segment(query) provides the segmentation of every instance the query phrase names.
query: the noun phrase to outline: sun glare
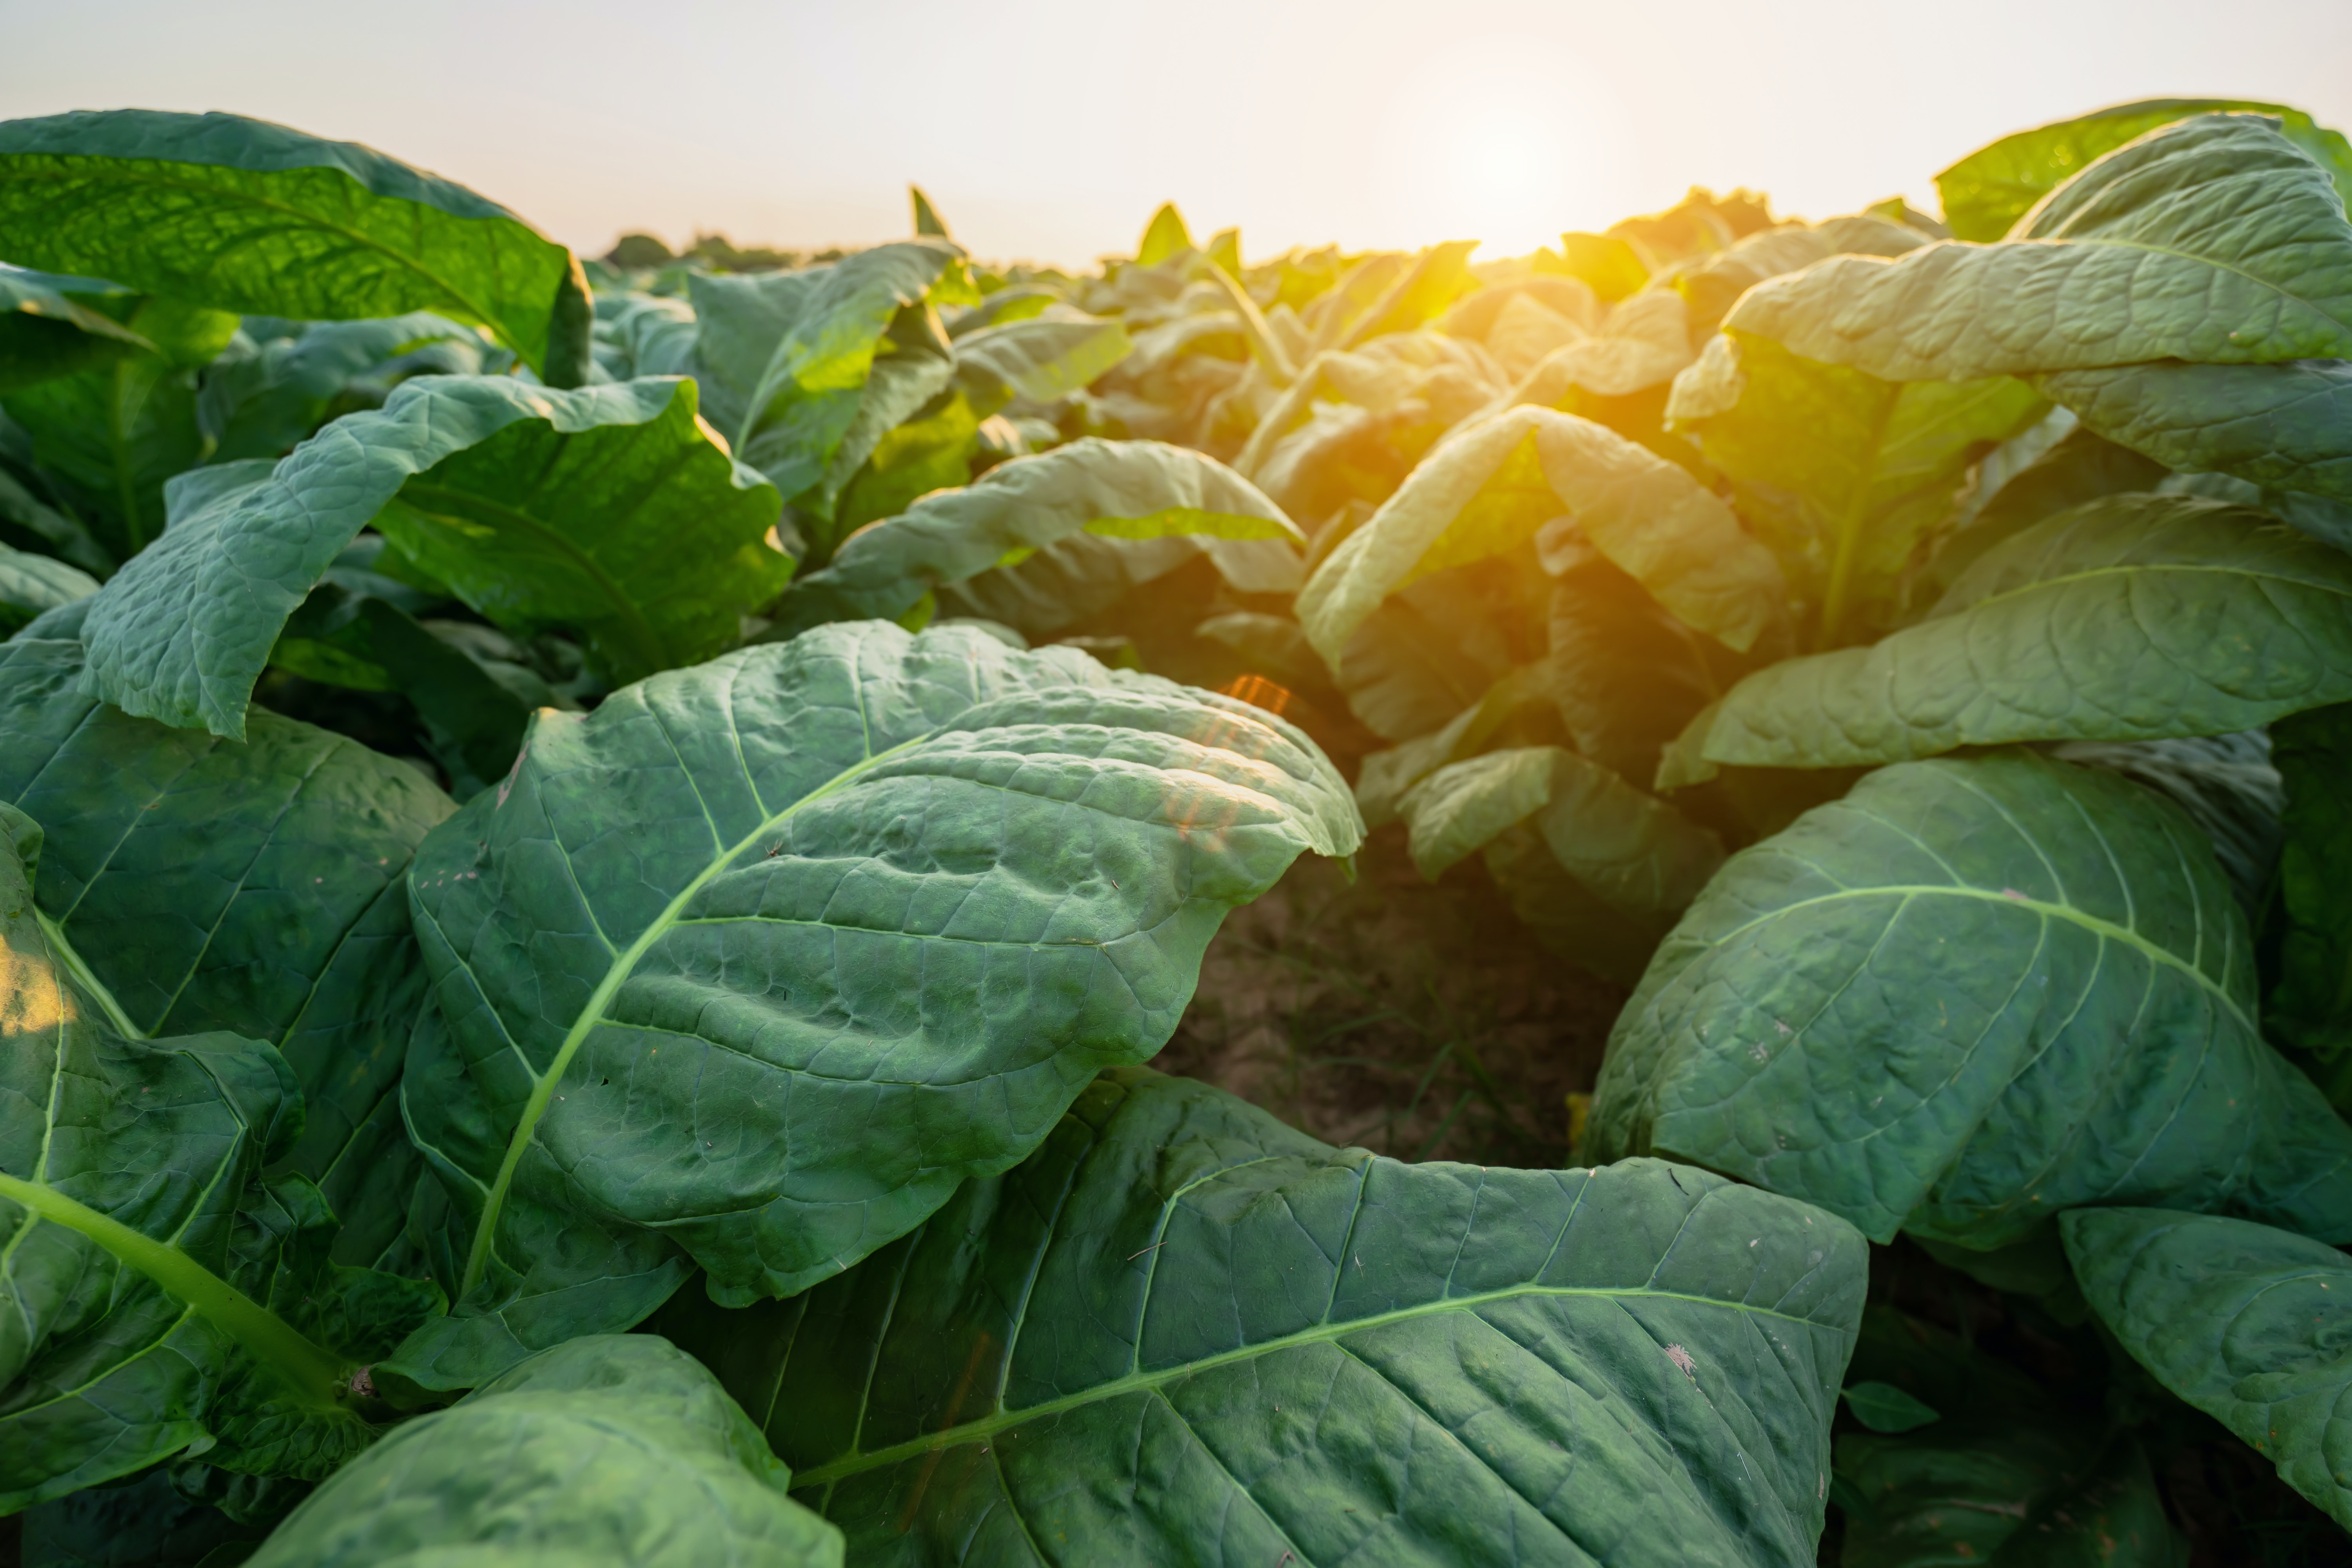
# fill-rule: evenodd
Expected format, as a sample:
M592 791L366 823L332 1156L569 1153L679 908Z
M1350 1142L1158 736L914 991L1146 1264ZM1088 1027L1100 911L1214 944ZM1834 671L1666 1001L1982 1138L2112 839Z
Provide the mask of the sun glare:
M1486 37L1441 51L1418 70L1390 103L1382 139L1384 180L1379 197L1381 226L1389 244L1423 244L1433 237L1479 238L1485 258L1517 254L1553 242L1563 229L1605 226L1640 205L1641 172L1622 104L1590 64L1540 47L1528 49L1505 37Z

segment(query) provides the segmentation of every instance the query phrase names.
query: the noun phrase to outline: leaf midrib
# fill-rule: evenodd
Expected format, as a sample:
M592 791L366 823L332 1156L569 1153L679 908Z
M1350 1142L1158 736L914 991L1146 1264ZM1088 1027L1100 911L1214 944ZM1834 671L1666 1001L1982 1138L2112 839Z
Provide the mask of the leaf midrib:
M819 1486L929 1452L986 1437L1008 1428L1131 1393L1152 1391L1219 1367L1304 1345L1331 1342L1362 1331L1449 1312L1468 1312L1491 1303L1528 1298L1668 1300L1717 1308L1791 1323L1809 1330L1826 1327L1807 1317L1717 1298L1638 1287L1553 1287L1517 1285L1489 1291L1444 1299L1338 1322L1326 1321L1286 1335L1150 1371L1137 1371L1076 1393L925 1435L882 1449L853 1455L794 1474L794 1490Z
M2113 941L2136 950L2154 963L2178 970L2210 995L2248 1034L2260 1038L2259 1028L2226 991L2190 962L2128 929L2070 906L2011 893L1949 884L1892 884L1851 888L1780 905L1721 934L1706 944L1717 950L1756 928L1803 910L1845 900L1885 896L1906 899L1926 896L1968 898L2066 921L2103 939Z
M649 672L661 670L669 662L664 642L643 611L599 562L576 543L528 512L456 488L413 479L403 486L398 498L414 505L414 498L436 502L445 511L463 517L469 512L478 521L512 529L551 548L582 570L614 606L635 654Z
M462 1301L484 1277L498 1221L516 1172L565 1071L591 1033L603 1023L611 1002L652 946L679 922L687 908L708 882L761 838L773 832L802 809L838 793L884 763L929 741L940 731L933 730L859 761L764 820L731 845L722 847L625 950L616 955L573 1023L526 1101L478 1217L456 1298Z

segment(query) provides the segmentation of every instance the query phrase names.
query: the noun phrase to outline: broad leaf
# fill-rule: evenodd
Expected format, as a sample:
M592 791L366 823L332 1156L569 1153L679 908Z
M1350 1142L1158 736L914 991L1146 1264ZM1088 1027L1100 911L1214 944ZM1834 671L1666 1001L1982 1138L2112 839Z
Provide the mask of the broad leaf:
M2137 742L2071 742L2053 747L2051 754L2074 763L2106 768L2159 794L2179 805L2207 836L2242 907L2258 925L2279 856L2284 793L2278 770L2272 765L2270 742L2262 731L2229 734Z
M2341 134L2317 125L2307 114L2281 105L2241 100L2158 100L2128 103L2001 138L1943 171L1936 178L1945 218L1956 238L1969 241L2000 240L2042 198L2101 156L2157 128L2194 115L2221 112L2255 113L2277 119L2285 136L2330 172L2341 199L2352 201L2352 148Z
M950 626L916 637L873 622L833 626L638 684L584 718L541 711L509 784L476 799L427 843L412 880L417 925L449 1030L414 1046L404 1091L410 1127L451 1194L458 1306L402 1353L419 1382L465 1387L526 1351L579 1332L629 1326L659 1303L698 1261L712 1293L736 1302L806 1289L920 1222L967 1177L999 1172L1026 1154L1096 1069L1157 1051L1191 996L1201 952L1228 908L1257 896L1300 852L1350 853L1360 831L1343 784L1303 734L1248 704L1108 670L1075 648L1017 653L981 631Z
M1813 767L1878 763L1940 753L1962 746L2045 740L2137 740L2230 732L2352 697L2352 559L2257 511L2186 498L2126 495L2078 507L2014 536L1968 570L1926 619L1874 644L1775 665L1743 679L1706 723L1703 754L1714 763Z
M2006 475L1990 491L1957 529L1938 542L1930 567L1935 586L1944 589L1988 550L2046 518L2078 505L2110 495L2155 489L2168 475L2165 466L2077 425L2023 466ZM1991 460L1979 465L1979 486Z
M1927 244L1930 235L1883 217L1861 215L1832 219L1817 226L1792 223L1748 235L1725 251L1676 273L1672 285L1690 305L1693 334L1711 333L1741 296L1763 280L1800 270L1834 255L1850 254L1894 258Z
M1857 1420L1874 1433L1900 1435L1933 1423L1940 1418L1940 1413L1918 1398L1892 1384L1874 1380L1847 1384L1842 1395Z
M0 123L0 256L22 265L110 279L128 288L231 312L312 320L382 318L430 310L492 329L551 385L577 385L589 374L591 318L585 279L571 253L488 199L356 143L330 142L245 116L129 110L74 112Z
M74 506L91 519L112 554L126 559L153 540L164 528L163 486L173 476L194 467L207 453L198 413L194 369L211 360L234 335L237 320L230 314L119 293L89 299L153 342L155 353L129 352L95 369L21 388L5 395L8 416L31 435L34 458L48 479L67 491Z
M1826 1432L1862 1301L1864 1248L1832 1217L1693 1171L1649 1162L1570 1173L1405 1164L1319 1143L1210 1087L1128 1068L1098 1078L1025 1164L965 1189L921 1229L844 1277L793 1300L731 1313L681 1300L662 1326L713 1363L797 1472L796 1493L845 1530L853 1556L926 1562L1376 1562L1811 1564L1826 1489Z
M126 710L236 738L244 735L250 691L289 616L362 527L373 525L410 558L495 622L523 632L558 625L579 630L606 670L621 679L709 657L736 639L740 615L772 597L788 579L791 561L764 542L781 510L774 491L726 455L697 416L694 383L656 379L558 393L502 377L424 377L406 384L379 410L340 418L278 464L265 483L225 486L179 517L163 541L113 577L95 600L84 633L95 690Z
M2113 369L2068 372L2037 379L2044 394L2079 415L2085 427L2178 470L2227 473L2263 486L2352 502L2352 364L2336 360L2260 365L2155 363Z
M1665 942L1613 1032L1588 1129L1588 1152L1599 1158L1653 1152L1686 1159L1831 1208L1884 1242L1901 1230L1986 1250L2024 1238L2058 1209L2134 1200L2231 1211L2352 1240L2352 1131L2259 1036L2248 925L2201 836L2177 808L2113 774L2011 752L1885 768L1775 837L1734 856Z
M1003 463L967 487L926 497L898 516L862 530L845 543L829 565L795 582L780 603L766 637L783 638L830 621L870 617L895 618L913 608L927 593L1023 558L1081 533L1131 541L1305 542L1286 517L1255 487L1215 460L1187 449L1155 442L1112 442L1088 437L1041 455ZM1176 545L1174 565L1200 552L1203 544Z
M106 314L79 302L58 286L80 281L0 268L0 395L45 380L93 371L131 354L154 352L154 344Z
M2042 202L2004 244L1937 243L1893 262L1846 256L1761 285L1744 297L1727 320L1727 328L1778 342L1808 359L1856 367L1890 379L1954 381L2181 359L2199 363L2249 363L2352 355L2352 225L2330 176L2266 120L2211 114L2159 129L2100 158Z
M1390 500L1325 560L1298 597L1297 616L1318 651L1337 668L1359 628L1391 593L1437 571L1503 554L1530 542L1544 524L1565 510L1599 552L1633 576L1677 617L1737 649L1752 646L1776 618L1785 589L1770 554L1743 531L1731 510L1679 468L1589 420L1542 408L1520 406L1482 421L1450 437L1423 462Z
M1664 748L1698 713L1718 700L1752 665L1664 611L1624 574L1598 558L1574 563L1557 578L1548 616L1549 654L1544 665L1544 687L1578 751L1630 781L1645 785L1656 776Z
M142 1468L194 1443L228 1468L320 1477L372 1436L350 1373L438 1305L432 1288L326 1263L320 1230L331 1223L315 1189L297 1177L264 1190L257 1178L299 1129L301 1100L287 1064L269 1046L221 1032L142 1039L103 993L81 988L79 957L58 941L31 897L42 830L18 809L0 805L0 935L8 998L0 1096L10 1110L0 1141L0 1284L13 1306L0 1344L0 1506L13 1510Z
M2273 755L2286 792L2273 914L2279 941L2278 979L2267 1001L2265 1019L2283 1039L2328 1062L2332 1098L2344 1101L2352 1087L2343 1082L2347 1057L2352 1057L2352 796L2345 786L2352 773L2352 706L2339 705L2297 715L2273 727Z
M698 325L696 367L712 418L725 434L736 457L766 475L789 500L819 484L859 414L877 354L901 310L921 310L945 273L960 277L960 249L942 239L877 246L828 265L792 271L735 276L694 275L690 284ZM824 496L819 510L830 510L831 496Z
M1140 267L1152 267L1194 248L1189 231L1178 208L1171 201L1162 205L1154 214L1139 245L1135 264Z
M2003 376L1970 382L1890 382L1857 370L1808 361L1770 342L1741 334L1714 339L1700 364L1679 379L1667 415L1676 429L1696 428L1706 460L1731 479L1744 516L1757 529L1816 616L1814 643L1830 647L1867 636L1893 620L1905 577L1949 514L1969 464L1990 445L2015 437L2045 414L2048 405L2023 382Z
M2320 1240L2243 1221L2147 1208L2093 1208L2061 1216L2062 1234L2084 1295L2106 1329L2165 1387L2216 1419L2277 1466L2281 1478L2347 1529L2352 1529L2352 1491L2341 1459L2346 1389L2352 1380L2343 1347L2352 1330L2352 1258Z
M0 797L37 820L47 834L35 895L50 940L69 949L79 984L105 997L115 1029L131 1038L223 1030L270 1043L291 1067L308 1104L300 1135L280 1167L321 1181L355 1131L388 1104L424 988L400 884L413 851L452 805L414 771L338 735L258 712L244 745L133 718L81 693L82 651L74 641L42 639L38 626L0 647Z
M740 1407L693 1359L651 1336L592 1336L554 1348L518 1365L451 1407L408 1422L307 1499L247 1562L255 1568L386 1564L483 1557L604 1568L694 1568L754 1563L777 1568L840 1568L842 1535L785 1495L789 1476Z

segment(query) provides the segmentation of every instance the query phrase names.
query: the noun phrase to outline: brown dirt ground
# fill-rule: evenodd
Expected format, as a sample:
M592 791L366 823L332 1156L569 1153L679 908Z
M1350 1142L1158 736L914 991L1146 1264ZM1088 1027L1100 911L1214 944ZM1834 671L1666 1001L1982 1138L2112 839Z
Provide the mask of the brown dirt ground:
M1352 884L1339 863L1306 855L1265 897L1233 913L1206 954L1195 999L1154 1067L1201 1079L1249 1100L1317 1138L1412 1160L1436 1158L1519 1166L1560 1166L1569 1161L1569 1093L1590 1090L1624 991L1541 949L1510 913L1475 858L1433 885L1423 881L1406 857L1402 829L1392 826L1374 835L1358 857Z

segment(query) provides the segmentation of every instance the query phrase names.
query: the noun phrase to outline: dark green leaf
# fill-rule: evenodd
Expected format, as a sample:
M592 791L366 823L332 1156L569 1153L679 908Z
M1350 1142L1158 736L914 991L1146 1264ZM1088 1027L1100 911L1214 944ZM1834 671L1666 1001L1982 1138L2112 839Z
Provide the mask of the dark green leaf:
M1097 1079L1026 1164L966 1188L919 1232L803 1298L733 1314L681 1300L663 1326L713 1363L798 1472L796 1491L848 1531L853 1555L999 1563L1297 1562L1811 1563L1826 1487L1826 1432L1861 1303L1864 1251L1850 1229L1828 1216L1696 1171L1644 1162L1598 1171L1544 1172L1403 1163L1318 1143L1207 1086L1128 1068Z
M0 545L0 633L12 635L44 611L79 601L97 592L100 584L89 574L59 560Z
M93 371L134 353L155 353L154 344L102 312L84 305L56 286L79 281L0 268L0 394L9 393L40 381Z
M1654 1150L1828 1206L1884 1242L1902 1229L1984 1250L2021 1239L2059 1209L2134 1198L2242 1213L2352 1240L2352 1134L2307 1080L2263 1043L2255 1021L2255 977L2248 925L2200 834L2176 807L2112 774L2012 752L1885 768L1774 838L1734 856L1666 942L1613 1033L1588 1130L1588 1152L1601 1158Z
M2352 558L2251 510L2196 500L2138 494L2090 502L2017 534L1971 566L1926 619L1874 644L1779 664L1746 678L1706 722L1704 755L1714 763L1810 767L1869 764L1935 754L1962 746L2045 740L2124 741L2226 733L2352 697Z
M1941 540L1931 563L1937 590L1944 589L1989 549L2046 518L2080 504L2115 494L2155 489L2168 472L2163 465L2078 425L2021 468L2008 475L1957 531Z
M2178 470L2226 473L2279 490L2306 492L2352 504L2352 364L2333 360L2262 365L2155 363L2111 369L2070 372L2037 378L2045 395L2078 414L2086 427Z
M2270 741L2259 731L2213 736L2121 742L2077 742L2056 746L2052 753L2070 762L2109 769L2162 795L2180 806L2205 833L2250 921L2258 921L2278 857L2282 834L2280 817L2286 800L2278 770L2272 764Z
M2352 1259L2320 1240L2244 1221L2147 1208L2092 1208L2061 1215L2062 1234L2083 1292L2105 1327L2166 1388L2218 1420L2277 1466L2282 1479L2347 1528L2352 1528L2352 1492L2341 1459L2346 1387L2352 1380L2343 1349L2352 1331Z
M0 1141L0 1281L13 1308L0 1342L0 1507L11 1511L142 1468L193 1444L230 1468L321 1476L373 1436L351 1382L352 1368L399 1338L438 1304L433 1288L327 1263L321 1233L333 1224L314 1187L298 1177L261 1185L263 1164L283 1152L299 1130L302 1102L290 1069L271 1047L222 1032L143 1039L109 995L79 984L89 970L33 901L41 829L18 809L0 805L0 932L9 998L0 1095L13 1109Z
M577 385L588 372L591 321L585 281L573 257L496 203L355 143L328 142L286 127L239 116L131 110L75 112L0 123L0 256L20 264L110 279L128 288L233 312L310 320L377 319L431 310L490 328L552 385Z
M427 311L386 320L313 323L293 335L233 348L206 370L198 397L199 421L213 447L208 462L282 457L316 430L338 398L348 395L362 378L383 374L398 361L414 360L410 374L440 372L477 373L488 368L479 340L466 328ZM426 365L428 358L448 361Z
M741 1410L701 1365L652 1336L593 1336L559 1346L520 1363L453 1406L406 1423L308 1499L249 1561L253 1568L352 1567L486 1557L602 1568L697 1568L754 1563L768 1568L840 1568L842 1535L785 1495L788 1476Z
M2162 128L2103 156L2039 205L2011 241L1983 247L1946 241L1893 261L1846 256L1761 285L1745 296L1726 321L1727 328L1778 342L1808 359L1856 367L1890 379L1956 381L2180 359L2201 363L2250 363L2352 355L2352 225L2330 175L2263 119L2210 114Z
M2307 114L2280 105L2243 100L2156 100L2125 104L2005 137L1959 161L1936 176L1945 216L1956 238L1978 242L2001 239L2041 199L2102 155L2157 128L2200 113L2246 112L2278 118L2285 136L2330 172L2341 199L2352 200L2352 149L2342 135L2317 125Z
M1868 1381L1848 1384L1842 1394L1857 1420L1874 1433L1898 1434L1913 1431L1940 1419L1939 1413L1922 1401L1893 1384Z
M194 368L207 363L230 340L236 327L234 315L117 293L95 300L153 342L158 353L128 353L98 368L21 388L6 395L7 414L31 436L34 459L51 481L68 489L74 505L96 521L110 552L125 559L152 541L163 527L163 487L171 477L194 467L207 453L197 414Z
M781 510L773 490L728 458L698 418L693 382L658 379L564 392L532 387L509 377L425 377L405 384L381 410L344 416L303 445L259 485L229 483L183 515L158 545L114 576L95 600L84 633L96 691L129 711L242 737L251 689L288 619L336 557L370 524L486 616L520 631L561 625L583 632L604 668L621 679L709 657L737 638L740 615L772 597L788 579L791 561L764 542Z
M466 1386L539 1344L635 1321L677 1287L689 1256L732 1302L806 1289L921 1221L966 1177L1001 1170L1028 1152L1094 1070L1158 1050L1190 997L1202 951L1227 909L1264 891L1301 850L1348 854L1360 833L1344 784L1303 734L1248 704L1108 670L1075 648L1023 653L968 627L908 634L874 622L833 626L616 692L588 718L541 712L510 783L470 804L427 844L412 882L419 932L450 1029L413 1046L404 1089L410 1128L450 1190L458 1311L403 1351L404 1371L432 1386Z
M2352 705L2339 705L2294 716L2273 726L2273 754L2286 788L2274 919L2279 935L2279 974L2267 1002L2266 1019L2281 1037L2334 1065L2352 1052Z
M115 562L83 524L49 506L4 468L0 466L0 536L18 548L53 555L102 580L115 570Z
M24 1568L203 1568L208 1552L227 1547L221 1563L243 1560L236 1549L252 1550L268 1533L264 1527L239 1524L217 1508L183 1496L173 1484L166 1470L159 1468L130 1484L84 1490L33 1509L24 1516L22 1558Z
M79 691L84 658L77 642L40 639L37 627L0 647L0 796L37 820L47 835L35 889L44 921L79 956L82 984L110 997L117 1028L132 1038L222 1030L270 1043L291 1066L308 1103L301 1135L280 1167L322 1182L355 1131L389 1102L424 986L400 885L411 854L452 805L415 772L346 739L260 711L242 745L131 717Z

